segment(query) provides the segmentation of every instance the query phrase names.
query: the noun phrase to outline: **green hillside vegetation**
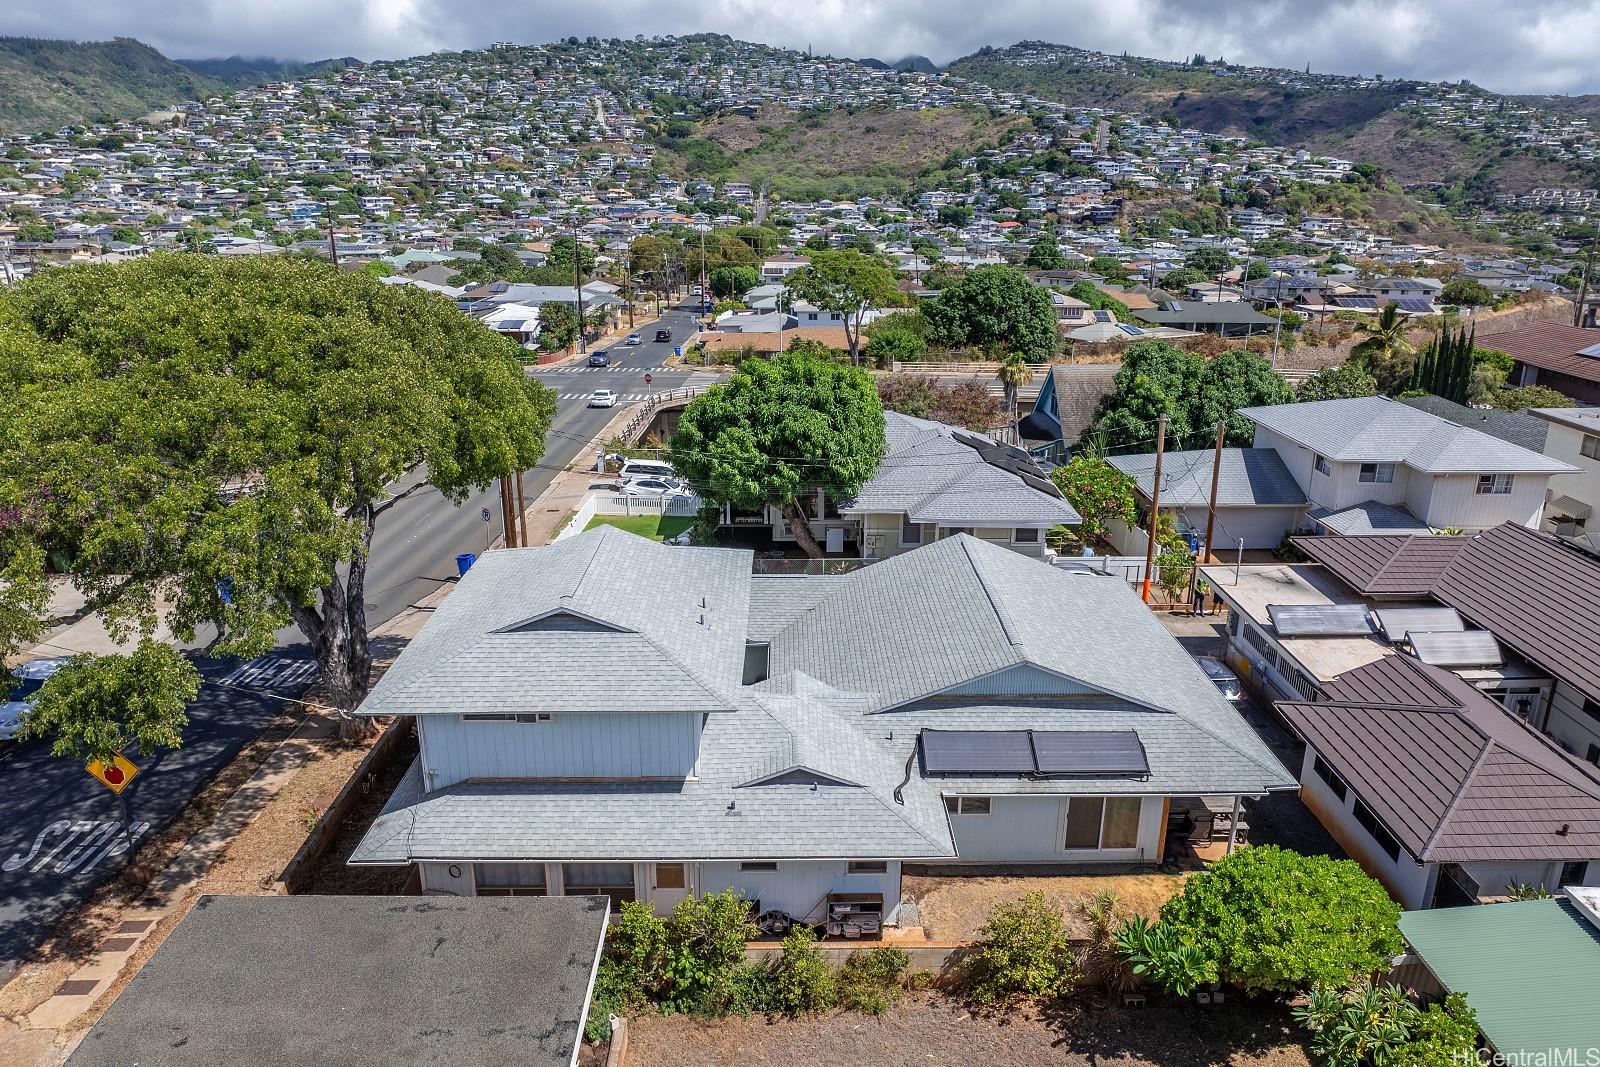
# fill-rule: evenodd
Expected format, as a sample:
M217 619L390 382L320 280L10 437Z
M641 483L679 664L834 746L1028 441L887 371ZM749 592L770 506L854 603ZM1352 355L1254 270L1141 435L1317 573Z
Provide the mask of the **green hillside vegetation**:
M225 58L176 61L181 65L200 75L213 84L230 87L246 87L270 82L296 80L361 64L360 60L350 57L303 62L286 61L263 57L232 56Z
M754 116L721 115L696 125L681 119L664 125L656 161L678 177L770 183L771 195L781 198L847 197L904 193L918 177L943 168L952 161L1004 142L1014 132L1029 125L1024 116L993 117L986 109L959 107L916 110L873 109L793 112L772 104Z
M133 118L156 107L206 95L211 89L204 77L166 58L158 51L131 38L85 43L17 37L0 38L0 133L10 134L54 131L57 127L103 118Z

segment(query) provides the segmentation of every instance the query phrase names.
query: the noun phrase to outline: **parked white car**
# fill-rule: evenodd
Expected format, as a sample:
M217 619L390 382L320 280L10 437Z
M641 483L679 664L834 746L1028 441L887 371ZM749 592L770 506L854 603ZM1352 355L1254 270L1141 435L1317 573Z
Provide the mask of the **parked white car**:
M598 389L593 392L588 402L588 407L609 408L614 407L617 402L617 396L614 391L607 389Z
M640 477L625 481L623 488L624 495L638 497L691 496L691 490L683 483L674 479L659 477Z
M12 741L24 717L42 685L68 661L68 657L50 657L31 660L20 665L10 672L16 683L6 695L6 700L0 707L0 741Z

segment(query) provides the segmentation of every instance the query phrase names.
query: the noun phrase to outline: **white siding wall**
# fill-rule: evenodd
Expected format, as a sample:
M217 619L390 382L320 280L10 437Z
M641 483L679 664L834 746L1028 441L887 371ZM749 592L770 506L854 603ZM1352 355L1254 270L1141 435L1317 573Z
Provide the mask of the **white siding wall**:
M1535 529L1540 524L1549 477L1541 474L1519 473L1514 475L1511 493L1504 495L1479 495L1476 491L1478 479L1476 474L1434 476L1431 494L1426 512L1417 512L1419 518L1435 527L1458 527L1469 533L1491 528L1509 521Z
M1355 821L1353 810L1355 799L1354 791L1348 789L1346 798L1342 802L1312 769L1314 749L1307 747L1300 775L1302 799L1330 833L1361 867L1384 884L1394 898L1407 910L1418 910L1430 905L1437 873L1435 864L1419 864L1402 847L1398 863L1381 850L1362 826Z
M1312 492L1313 482L1313 453L1309 450L1274 431L1257 426L1252 446L1259 448L1271 448L1277 451L1280 457L1296 481L1312 500L1321 502ZM1315 475L1316 481L1325 484L1327 479L1321 475Z
M460 896L475 896L473 866L470 862L448 863L418 863L421 887L424 894L433 893ZM449 870L453 865L460 874L452 875Z
M1290 507L1218 507L1215 527L1216 553L1221 556L1237 548L1238 538L1244 537L1246 549L1277 549L1284 535L1299 526L1303 509ZM1203 537L1207 524L1208 508L1185 508L1177 509L1189 524Z
M1544 731L1580 758L1588 758L1590 745L1600 746L1600 722L1583 711L1585 698L1568 683L1557 681L1554 688Z
M1396 464L1392 481L1388 483L1359 481L1361 463L1343 462L1331 462L1332 476L1318 475L1312 499L1335 511L1367 501L1375 501L1398 507L1407 501L1407 487L1413 479L1426 479L1425 475L1415 474L1403 465Z
M810 922L819 922L825 917L823 903L827 893L840 892L882 893L885 903L886 919L900 901L900 861L888 861L886 874L847 874L847 863L842 861L778 861L776 872L741 871L738 862L706 862L699 865L698 891L707 894L734 888L747 898L760 901L761 910L777 909Z
M616 713L561 713L551 722L531 724L463 721L455 715L420 715L418 728L423 766L432 777L425 783L430 791L472 778L533 778L540 777L595 778L688 777L696 764L701 716L695 713ZM602 669L597 674L597 684L604 684Z
M1550 495L1564 495L1589 504L1595 513L1586 523L1585 529L1592 530L1600 527L1600 461L1581 455L1581 444L1586 434L1575 428L1550 422L1544 452L1548 456L1579 467L1580 473L1555 475L1549 482Z
M1137 847L1132 849L1088 850L1064 848L1067 798L1059 796L993 795L989 815L953 815L949 816L959 861L1002 862L1119 863L1158 861L1164 833L1162 825L1163 797L1142 797Z

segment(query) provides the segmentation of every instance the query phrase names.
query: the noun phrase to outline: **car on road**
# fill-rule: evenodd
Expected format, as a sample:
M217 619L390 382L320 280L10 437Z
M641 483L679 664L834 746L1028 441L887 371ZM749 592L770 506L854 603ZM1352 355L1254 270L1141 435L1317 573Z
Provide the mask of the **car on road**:
M691 295L699 297L703 295L703 291L701 285L694 285L691 290Z
M1220 660L1209 656L1195 656L1196 662L1216 686L1221 694L1230 701L1237 701L1243 699L1243 692L1239 677Z
M614 407L617 402L617 395L614 391L607 389L597 389L592 393L587 406L592 407L607 408Z
M643 343L640 335L636 334L629 334L623 344L628 347L638 346Z
M601 351L590 354L588 358L588 366L593 367L605 367L610 365L611 360L609 355L606 351Z
M672 339L670 329L659 329L655 331L654 338L654 343L670 343Z
M683 483L674 479L659 477L640 477L625 482L623 488L624 495L636 497L653 497L686 496L691 494L691 490Z
M15 683L0 708L0 741L12 741L21 724L23 716L30 708L33 700L44 683L68 661L69 657L49 657L27 661L10 671Z

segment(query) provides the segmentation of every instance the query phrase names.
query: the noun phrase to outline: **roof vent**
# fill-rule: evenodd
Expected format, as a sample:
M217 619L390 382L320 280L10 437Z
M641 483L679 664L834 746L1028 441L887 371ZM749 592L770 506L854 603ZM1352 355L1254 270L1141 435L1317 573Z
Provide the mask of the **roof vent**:
M1570 827L1570 823L1563 823L1557 832L1558 835L1564 837L1569 834Z

